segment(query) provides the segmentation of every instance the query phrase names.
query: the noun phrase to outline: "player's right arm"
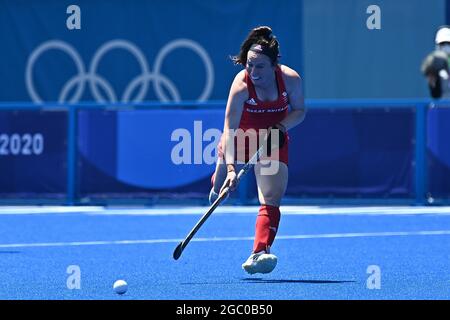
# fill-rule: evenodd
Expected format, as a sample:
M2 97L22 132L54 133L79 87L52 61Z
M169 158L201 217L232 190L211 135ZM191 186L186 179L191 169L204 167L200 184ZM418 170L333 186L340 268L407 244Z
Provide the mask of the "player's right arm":
M229 185L231 190L234 190L237 186L237 178L235 170L234 145L234 131L239 128L240 121L242 114L244 104L248 97L247 85L245 81L245 70L243 70L237 74L231 86L226 106L223 135L222 146L224 151L225 161L227 165L227 170L228 172L227 177L222 188ZM233 146L233 148L227 147L229 146Z

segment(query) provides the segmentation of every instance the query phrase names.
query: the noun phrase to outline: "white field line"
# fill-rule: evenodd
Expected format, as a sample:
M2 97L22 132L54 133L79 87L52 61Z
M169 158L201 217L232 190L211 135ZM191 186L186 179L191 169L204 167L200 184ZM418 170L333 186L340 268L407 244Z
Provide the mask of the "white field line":
M196 206L198 207L187 207L173 206L149 208L133 208L101 207L41 206L28 206L12 207L4 206L0 208L0 215L24 215L37 214L46 215L53 214L76 213L88 215L191 215L201 215L207 211L208 207ZM308 206L281 206L280 209L283 215L425 215L450 215L450 206L444 207L425 207L393 206L371 207L370 206L332 207ZM259 206L223 206L216 209L215 214L255 214L259 211Z
M45 247L57 247L80 246L116 245L156 244L161 243L179 243L184 239L149 239L147 240L127 240L105 241L90 241L68 242L29 243L5 244L0 244L0 248L22 248ZM325 234L295 235L277 236L277 240L310 239L337 238L351 238L374 237L387 237L410 236L435 236L450 235L450 230L436 230L438 231L392 232L381 232L359 233L347 233ZM215 237L211 238L195 238L190 241L192 242L208 242L231 241L253 241L255 237Z

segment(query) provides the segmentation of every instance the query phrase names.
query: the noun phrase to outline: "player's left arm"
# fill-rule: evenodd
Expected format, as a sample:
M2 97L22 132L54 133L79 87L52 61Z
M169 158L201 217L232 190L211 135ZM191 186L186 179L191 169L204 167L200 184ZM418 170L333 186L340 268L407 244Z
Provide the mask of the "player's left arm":
M287 116L280 122L287 130L291 129L300 124L304 120L306 113L306 109L304 104L303 85L302 80L299 74L294 70L288 67L283 66L282 71L289 99L289 103L291 107L291 109Z

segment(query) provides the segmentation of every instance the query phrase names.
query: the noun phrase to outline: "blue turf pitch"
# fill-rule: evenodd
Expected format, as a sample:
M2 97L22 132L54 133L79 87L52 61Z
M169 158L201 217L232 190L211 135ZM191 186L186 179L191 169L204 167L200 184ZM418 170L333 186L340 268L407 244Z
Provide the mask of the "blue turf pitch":
M241 268L241 264L250 255L257 207L226 207L212 215L185 250L179 261L172 260L172 253L177 244L195 224L206 208L120 209L87 208L76 212L52 212L44 208L19 209L4 207L0 209L0 280L3 285L0 290L0 299L226 299L450 299L450 208L326 208L286 207L273 250L278 257L278 265L272 274L249 276ZM371 265L379 266L381 272L380 289L367 289L367 280L371 275L366 270ZM80 289L68 289L67 281L70 276L66 269L72 265L80 266ZM128 292L121 297L113 292L112 285L116 279L125 279L129 285Z

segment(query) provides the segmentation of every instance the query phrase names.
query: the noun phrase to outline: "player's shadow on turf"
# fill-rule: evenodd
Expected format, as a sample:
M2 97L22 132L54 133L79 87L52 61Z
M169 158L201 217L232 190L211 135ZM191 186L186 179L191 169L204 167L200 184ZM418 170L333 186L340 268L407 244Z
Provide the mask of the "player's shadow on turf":
M353 283L356 281L351 281L323 280L293 280L289 279L289 280L278 279L273 279L253 278L243 278L242 280L253 283L301 283L320 284L324 284L331 283L329 284L344 283Z

